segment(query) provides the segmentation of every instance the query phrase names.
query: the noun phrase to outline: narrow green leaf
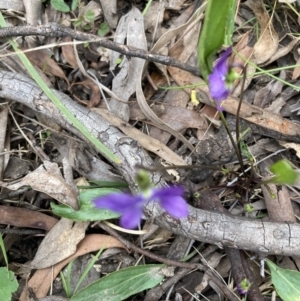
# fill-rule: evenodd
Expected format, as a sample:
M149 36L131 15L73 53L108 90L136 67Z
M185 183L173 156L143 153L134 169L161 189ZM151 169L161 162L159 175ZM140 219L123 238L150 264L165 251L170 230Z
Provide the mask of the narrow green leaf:
M285 184L294 185L297 180L299 176L298 172L295 170L293 168L289 162L285 160L280 160L270 166L270 171L275 174L275 177L267 181L267 182L277 184Z
M56 95L46 84L39 75L31 63L27 58L23 52L18 49L18 45L13 39L9 39L9 41L12 46L28 72L38 85L52 102L81 133L93 144L97 147L102 154L110 160L120 165L121 160L114 154L105 146L93 135L89 131L65 106ZM6 27L6 23L1 12L0 13L0 27Z
M0 270L0 300L3 301L11 301L12 299L12 293L14 293L18 288L18 283L13 272L8 270L6 267L1 267Z
M232 1L231 5L233 6L229 9L229 10L226 27L226 31L224 40L224 44L228 46L229 46L232 44L232 40L231 40L234 29L235 18L236 6L236 1Z
M89 189L81 192L79 196L79 202L80 208L79 210L75 210L68 206L62 204L58 205L51 203L51 207L54 214L73 220L80 221L98 221L116 218L118 218L120 215L114 212L108 210L95 208L92 202L94 198L104 195L117 192L121 192L119 190L111 188L98 188L94 189Z
M269 260L266 260L267 264L271 272L271 276L272 282L275 288L277 293L283 301L300 301L300 285L299 287L300 279L300 272L292 270L284 269L279 267Z
M93 283L80 291L69 300L74 301L119 301L124 300L133 295L150 288L154 287L162 281L164 277L162 273L160 273L164 265L146 265L142 266L137 266L131 267L114 272Z
M201 73L205 81L207 82L208 75L212 72L213 67L212 62L213 56L222 46L224 42L226 34L228 34L227 26L229 18L232 14L232 10L233 10L235 6L234 4L235 0L209 0L207 5L203 27L200 38L198 46L198 60Z
M74 294L76 294L77 291L82 282L87 276L90 271L93 267L96 261L98 260L104 249L105 248L101 248L97 253L92 259L88 265L86 267L79 279L74 290Z
M2 252L4 260L5 260L6 266L8 266L8 261L6 252L4 242L2 236L2 234L0 234L0 248Z
M65 0L51 0L51 5L58 11L66 13L70 11L70 9L68 5L63 1Z
M72 0L71 9L73 11L75 11L76 10L78 6L79 0Z

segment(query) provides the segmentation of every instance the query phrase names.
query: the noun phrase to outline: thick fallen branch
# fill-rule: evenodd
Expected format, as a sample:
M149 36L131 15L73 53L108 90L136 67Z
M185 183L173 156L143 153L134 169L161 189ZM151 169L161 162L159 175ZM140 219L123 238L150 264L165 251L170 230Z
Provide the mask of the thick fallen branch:
M107 48L125 55L129 57L136 57L144 59L148 61L160 63L164 65L172 66L183 70L188 71L196 75L200 75L199 68L190 65L179 61L169 56L161 55L150 51L148 52L144 50L114 42L107 39L102 39L95 35L73 30L73 29L62 26L56 23L46 23L48 24L37 26L20 26L12 27L0 28L0 38L8 37L23 36L28 36L32 35L36 36L55 37L70 37L76 40L81 41L95 42L100 46Z
M272 254L291 255L299 255L300 245L300 225L291 223L280 223L266 222L241 218L215 212L206 211L189 207L190 213L187 218L179 220L173 218L163 211L157 203L149 203L145 209L145 217L153 219L156 224L175 233L200 241L236 248L250 250L265 255ZM137 190L133 178L136 165L153 166L153 161L145 151L133 140L123 135L119 130L112 126L99 115L79 105L66 95L56 91L57 95L69 110L88 128L91 133L97 137L121 159L122 163L116 167L128 182L132 190ZM1 86L0 97L19 102L42 114L47 115L64 128L84 139L72 125L65 118L33 81L22 75L0 70L0 82ZM158 187L166 184L159 174L152 174L152 181Z

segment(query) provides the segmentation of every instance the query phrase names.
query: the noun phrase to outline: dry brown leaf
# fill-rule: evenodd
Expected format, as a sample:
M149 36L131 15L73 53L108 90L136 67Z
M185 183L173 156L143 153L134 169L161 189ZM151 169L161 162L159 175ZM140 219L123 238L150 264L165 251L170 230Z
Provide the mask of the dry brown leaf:
M163 8L160 2L153 2L152 4L147 11L144 17L144 25L145 31L148 31L152 33L158 22L158 30L160 27L160 25L163 21L164 17L165 6L163 4Z
M253 105L263 108L267 107L275 98L278 95L282 92L283 84L281 81L276 81L272 80L274 81L270 81L267 85L256 92L254 100ZM286 78L286 73L285 71L281 71L279 79L285 80Z
M189 110L185 108L172 106L165 106L165 110L164 112L160 117L162 120L166 122L176 130L179 131L189 128L203 129L207 128L207 124L204 118L200 114L195 111Z
M114 248L114 247L127 249L124 245L113 237L106 235L95 234L91 234L86 236L78 245L76 253L60 262L56 264L52 267L39 270L34 274L28 282L28 288L31 288L35 294L36 298L41 298L47 295L53 281L57 276L64 266L68 264L72 260L78 257L88 253L97 251L100 249ZM26 294L27 296L27 288L25 287L20 297L19 301L27 301Z
M77 244L84 238L85 234L86 227L88 226L88 222L75 222L68 219L62 218L50 231L45 237L39 247L34 259L33 260L30 265L34 269L41 269L46 268L55 264L61 261L75 253Z
M0 206L0 224L11 225L19 227L24 227L41 229L49 231L59 221L55 218L39 212L30 210L28 209L9 206Z
M49 75L53 75L63 79L68 83L68 81L63 71L55 61L43 50L36 50L34 51L26 52L25 54L32 64L36 65L38 67L44 72Z
M44 164L37 168L37 169L26 176L19 182L11 185L5 183L1 183L0 185L12 190L16 190L23 186L31 186L34 190L42 192L52 197L63 204L70 206L75 209L79 208L78 207L77 197L74 194L71 187L68 185L66 183L62 176L56 163L45 161Z
M260 65L262 66L262 67L270 64L271 63L284 56L291 52L294 46L299 42L299 38L292 37L294 38L285 46L280 45L280 46L271 58L264 63Z
M62 45L62 53L64 58L73 68L77 68L78 66L75 54L74 55L74 50L71 37L66 37L61 41L66 42L70 42L70 43L66 45Z
M254 47L253 61L257 64L261 64L265 62L271 58L276 51L278 47L279 43L278 35L274 29L270 18L268 13L262 0L247 0L245 3L254 13L258 21L260 28L260 36Z

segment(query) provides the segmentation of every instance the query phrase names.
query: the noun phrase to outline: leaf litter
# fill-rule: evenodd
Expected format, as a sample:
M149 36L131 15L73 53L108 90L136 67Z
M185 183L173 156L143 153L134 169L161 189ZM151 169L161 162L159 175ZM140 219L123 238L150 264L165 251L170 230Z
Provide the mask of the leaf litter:
M63 92L72 95L74 100L96 112L127 136L132 138L151 154L156 166L169 164L182 165L187 163L221 165L220 161L209 162L211 153L217 156L216 145L224 147L226 138L220 134L218 115L210 99L202 78L177 68L160 64L150 64L140 58L123 56L113 51L98 50L90 44L74 47L71 38L64 38L69 44L54 49L51 57L43 50L38 49L27 54L31 61L48 80L48 84ZM36 297L41 298L47 295L52 284L59 273L71 260L84 254L94 253L103 248L127 248L115 238L98 234L100 230L88 222L76 222L55 216L51 211L50 202L58 202L78 210L78 196L62 175L60 169L64 158L68 158L74 170L73 176L75 180L85 177L89 180L124 182L119 170L102 159L90 146L79 140L80 147L70 141L81 138L71 136L68 130L51 124L51 115L41 118L40 114L17 103L8 102L22 132L14 125L7 122L8 110L2 109L0 151L6 153L6 161L2 162L1 178L2 194L0 212L0 224L3 231L10 262L17 264L25 264L28 269L37 269L28 282ZM241 129L246 132L249 127L253 133L244 137L248 159L260 160L269 153L286 150L281 156L294 163L296 168L299 157L298 93L296 80L299 76L298 38L292 34L298 30L297 16L287 6L279 6L276 12L261 1L249 0L240 5L236 20L239 26L234 35L236 53L231 56L231 61L237 65L236 70L241 71L240 65L247 66L248 77L243 88L239 79L232 96L224 104L224 109L235 116L237 104L235 98L245 89L244 105L239 116L253 125L241 122ZM199 1L168 1L164 7L157 0L143 16L146 1L138 1L132 6L125 1L110 1L100 0L101 6L93 1L75 10L62 14L49 5L45 7L45 19L51 20L60 19L71 28L76 22L79 30L94 33L106 24L109 28L106 38L114 38L115 42L156 53L164 54L193 65L197 64L196 51L205 8ZM219 197L228 209L236 200L240 200L230 213L284 222L294 221L299 211L297 190L271 186L249 187L252 212L246 212L243 196L229 189L219 196L214 191L209 195L211 199ZM178 174L176 178L193 194L206 186L217 187L233 179L222 170L209 172L203 171ZM191 252L176 236L172 239L171 232L162 240L158 231L144 241L145 248L173 259L181 259ZM230 275L234 269L233 262L221 249L209 251L212 245L204 244L201 251L205 256L203 263L217 270L227 282L233 281ZM220 293L210 280L210 275L205 272L194 286L189 285L187 276L182 276L182 286L177 279L174 293L184 299L189 295L183 288L187 288L193 293L212 295ZM160 267L146 272L149 281L154 270L156 278L152 284L132 291L137 300L149 300L156 287L160 287ZM107 262L99 258L100 265L117 270L116 264L124 270L127 256L135 263L135 255L126 251L119 256L113 254ZM37 248L24 243L29 237L21 232L29 228L46 231ZM287 257L273 256L272 260L282 267L296 270L300 268L299 260L294 256L291 261ZM43 161L35 154L25 138L30 132L34 135L35 143L48 155L52 162ZM254 280L261 289L267 291L266 280L260 278L257 266L252 265ZM3 61L5 66L17 72L21 71L19 61L13 56ZM19 164L21 171L11 173L12 165L7 164L8 158L12 162L16 156L20 162L31 162L26 165ZM266 171L272 163L267 161L266 166L260 165L255 173L268 178ZM195 88L200 107L191 106L189 97ZM28 290L24 286L22 293L12 298L26 301ZM226 166L238 172L238 167L233 158L229 158ZM23 243L32 255L15 256L14 249L24 253ZM106 111L101 85L107 89L105 93L111 112ZM267 74L254 74L257 66L272 70ZM8 226L19 234L13 245L9 243L14 234L9 232ZM205 151L199 159L195 155L199 143ZM10 19L17 25L22 25L21 20L11 13ZM124 293L121 298L125 299L131 295L121 283ZM54 293L58 296L65 296L61 286ZM40 43L47 45L51 39L40 37ZM285 71L275 68L289 65L296 65ZM107 133L103 131L100 138L105 142ZM162 172L163 177L171 181L175 180ZM151 222L146 221L145 227L152 228ZM79 293L73 300L83 300ZM134 236L127 235L129 240L135 241ZM194 246L200 248L199 242L195 242ZM31 47L36 43L26 42ZM96 78L88 76L90 71ZM185 239L188 246L192 241ZM283 28L289 28L288 35ZM242 191L237 185L236 192ZM43 16L35 16L38 21ZM220 154L227 152L221 148ZM7 125L10 131L4 130Z

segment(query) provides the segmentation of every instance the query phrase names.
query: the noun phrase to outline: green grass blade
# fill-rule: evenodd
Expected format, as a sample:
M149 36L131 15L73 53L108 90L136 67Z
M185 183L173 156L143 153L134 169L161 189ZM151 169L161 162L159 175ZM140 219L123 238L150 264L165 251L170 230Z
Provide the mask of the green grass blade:
M8 266L8 260L5 248L4 242L1 233L0 236L0 247L3 254L4 259L6 263L7 268Z
M96 261L97 261L102 253L104 248L101 248L98 252L93 258L84 271L79 280L75 288L74 293L75 295L80 285L91 269Z

